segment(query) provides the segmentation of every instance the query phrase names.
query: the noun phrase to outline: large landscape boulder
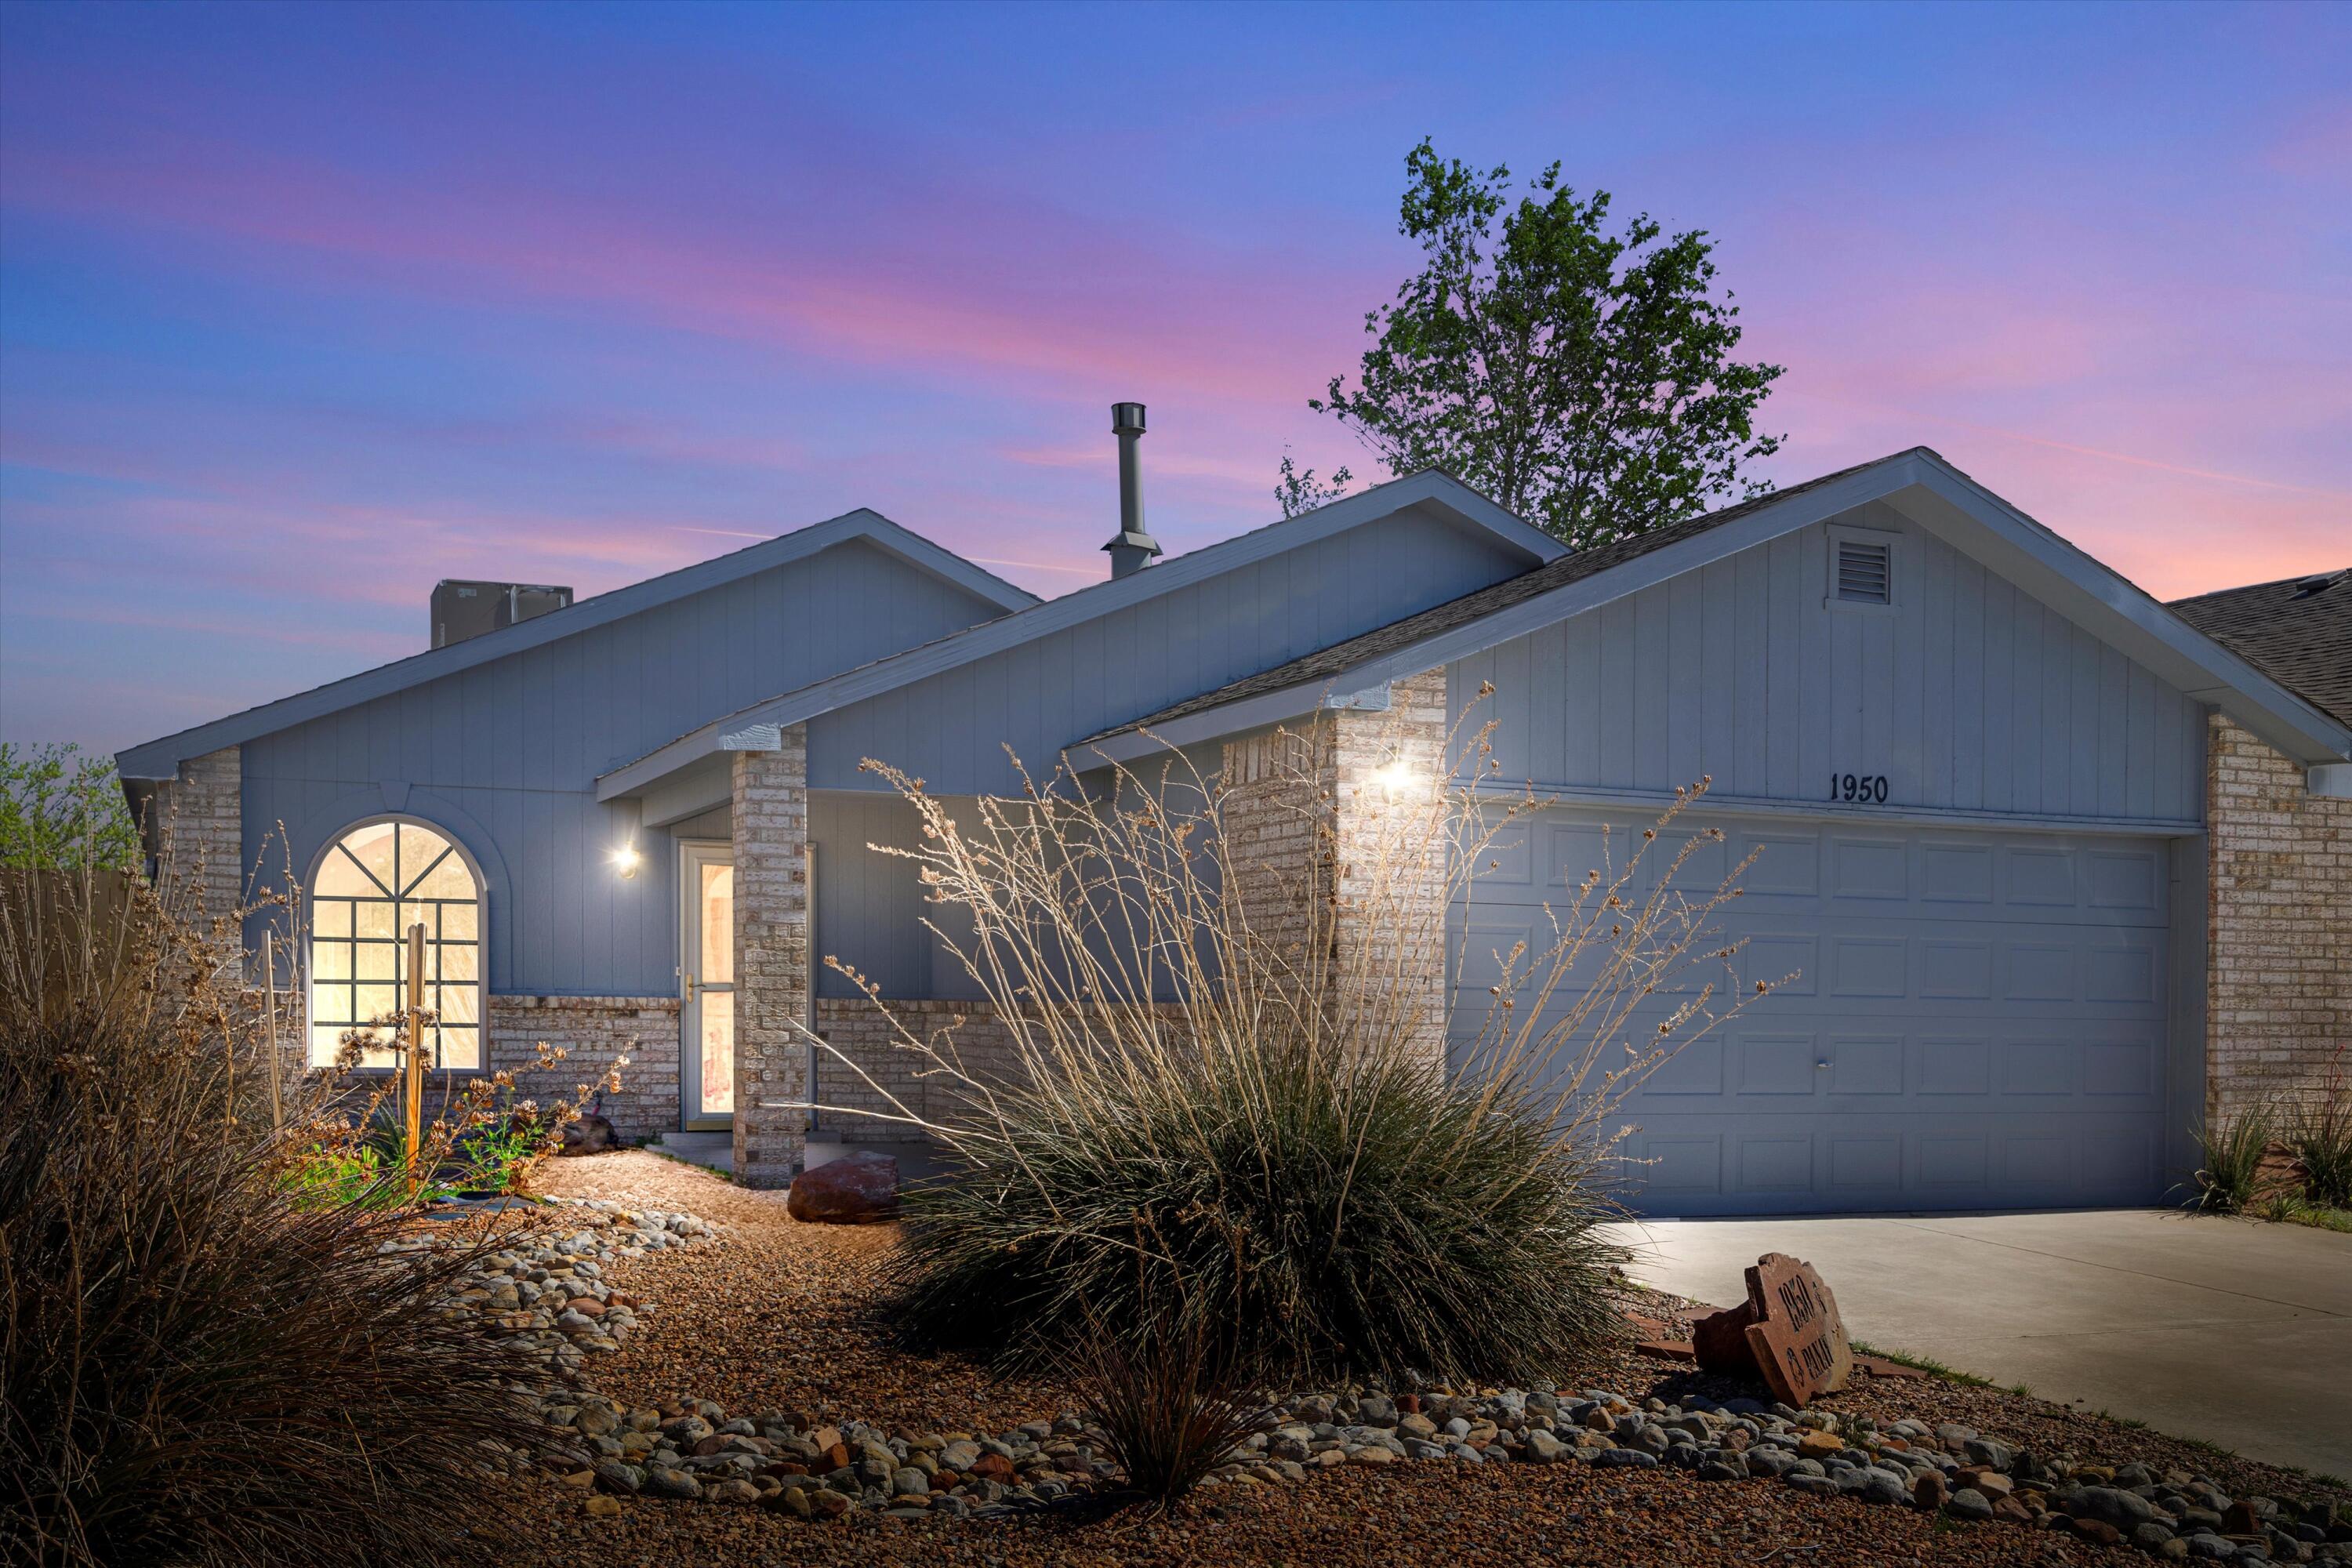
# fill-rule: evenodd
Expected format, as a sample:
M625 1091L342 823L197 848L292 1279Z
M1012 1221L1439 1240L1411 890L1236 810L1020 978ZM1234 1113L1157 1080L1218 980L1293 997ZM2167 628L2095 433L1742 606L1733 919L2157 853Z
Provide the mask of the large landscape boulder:
M578 1155L606 1152L620 1147L620 1141L613 1123L604 1116L593 1113L581 1116L563 1127L561 1154Z
M794 1219L805 1222L842 1224L880 1223L898 1217L899 1165L896 1157L860 1151L803 1172L791 1184L787 1210Z

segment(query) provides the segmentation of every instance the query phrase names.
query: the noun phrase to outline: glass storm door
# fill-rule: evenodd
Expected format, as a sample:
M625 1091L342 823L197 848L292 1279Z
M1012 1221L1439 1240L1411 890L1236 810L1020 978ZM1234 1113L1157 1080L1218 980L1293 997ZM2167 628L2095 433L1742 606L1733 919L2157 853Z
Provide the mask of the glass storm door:
M681 1055L682 1126L688 1130L730 1127L734 1108L734 987L732 937L733 868L730 845L691 842L681 845L681 996L683 1002Z

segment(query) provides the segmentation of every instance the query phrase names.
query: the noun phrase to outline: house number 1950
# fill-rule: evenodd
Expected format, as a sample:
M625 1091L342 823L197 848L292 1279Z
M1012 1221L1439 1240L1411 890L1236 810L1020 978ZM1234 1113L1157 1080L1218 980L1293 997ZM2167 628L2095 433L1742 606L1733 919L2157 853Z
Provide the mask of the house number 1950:
M1885 804L1888 798L1888 781L1886 775L1860 775L1848 773L1832 774L1829 801L1835 802L1871 804Z

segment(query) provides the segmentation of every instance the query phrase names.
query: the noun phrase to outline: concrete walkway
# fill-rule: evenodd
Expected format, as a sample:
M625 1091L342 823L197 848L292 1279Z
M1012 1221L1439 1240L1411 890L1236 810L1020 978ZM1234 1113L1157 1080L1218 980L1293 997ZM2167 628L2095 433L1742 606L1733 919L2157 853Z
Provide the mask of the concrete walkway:
M1766 1250L1790 1253L1814 1264L1834 1292L1850 1335L1878 1348L1927 1357L2046 1397L2144 1421L2171 1434L2212 1441L2249 1458L2352 1478L2352 1237L2297 1226L2147 1210L2042 1214L1644 1222L1618 1227L1637 1256L1628 1271L1644 1284L1723 1306L1744 1300L1743 1270Z

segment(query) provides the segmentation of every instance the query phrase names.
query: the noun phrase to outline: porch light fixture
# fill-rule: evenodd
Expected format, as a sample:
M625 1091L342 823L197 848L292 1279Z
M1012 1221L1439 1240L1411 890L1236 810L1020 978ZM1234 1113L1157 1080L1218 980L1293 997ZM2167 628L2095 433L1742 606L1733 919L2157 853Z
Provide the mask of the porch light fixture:
M613 850L611 860L619 877L624 879L633 879L636 874L641 861L640 853L633 844L625 844Z
M1415 784L1415 770L1403 759L1397 757L1374 771L1372 777L1388 801L1393 803L1408 795Z

